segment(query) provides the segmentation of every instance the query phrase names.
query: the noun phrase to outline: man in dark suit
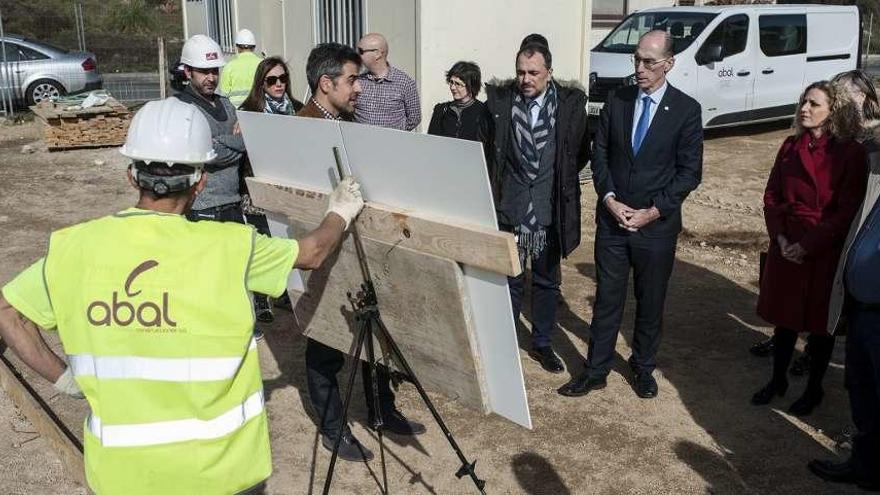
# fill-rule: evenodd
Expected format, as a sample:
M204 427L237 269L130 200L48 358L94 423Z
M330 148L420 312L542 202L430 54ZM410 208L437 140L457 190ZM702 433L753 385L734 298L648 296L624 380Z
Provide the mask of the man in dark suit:
M623 88L609 96L601 115L595 139L592 169L597 194L595 252L597 288L586 371L559 389L560 395L579 396L604 387L613 358L625 301L629 274L632 269L637 303L632 353L629 363L634 373L634 389L640 398L654 398L657 394L657 383L653 377L660 340L663 308L669 277L672 271L678 234L682 228L681 205L688 194L699 185L702 168L702 130L700 104L665 81L674 64L671 40L665 31L652 31L644 34L633 57L637 86Z
M577 247L580 241L580 192L578 173L586 165L589 155L585 93L581 89L563 84L552 78L552 56L545 39L539 35L531 35L524 40L516 58L516 80L487 87L487 107L495 120L495 148L490 155L489 173L500 228L515 233L521 264L531 266L531 316L533 328L529 355L550 373L562 373L565 367L552 348L552 335L556 325L556 314L561 282L560 260ZM508 278L514 319L519 320L526 283L525 274Z

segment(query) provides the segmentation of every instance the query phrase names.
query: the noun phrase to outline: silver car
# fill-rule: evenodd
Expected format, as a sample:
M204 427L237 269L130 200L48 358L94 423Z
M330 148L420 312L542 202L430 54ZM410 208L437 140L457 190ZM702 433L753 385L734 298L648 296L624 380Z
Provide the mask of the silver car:
M0 38L0 49L5 45L5 62L0 51L0 87L8 91L11 87L14 100L20 104L32 105L41 101L66 94L102 88L103 80L97 68L96 57L93 53L72 51L50 45L42 42L13 35Z

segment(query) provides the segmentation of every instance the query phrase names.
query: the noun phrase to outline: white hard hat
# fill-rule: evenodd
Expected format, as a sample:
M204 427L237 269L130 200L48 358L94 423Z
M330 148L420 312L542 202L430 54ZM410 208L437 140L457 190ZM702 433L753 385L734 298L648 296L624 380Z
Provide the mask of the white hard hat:
M235 45L244 46L256 46L256 41L253 32L248 29L241 29L237 34L234 41Z
M130 124L125 144L120 150L123 155L135 161L154 162L163 162L169 164L185 164L195 166L211 161L216 157L210 126L206 118L199 109L176 98L172 97L159 101L150 101L136 113Z
M203 69L212 68L219 68L225 66L225 60L220 46L212 39L208 36L199 34L193 36L186 41L182 49L180 63L184 64L191 67Z

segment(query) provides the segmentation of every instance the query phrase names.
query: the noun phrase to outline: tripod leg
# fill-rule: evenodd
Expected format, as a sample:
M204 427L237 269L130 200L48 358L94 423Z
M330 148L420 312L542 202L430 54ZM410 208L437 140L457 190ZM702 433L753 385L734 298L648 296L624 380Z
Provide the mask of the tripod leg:
M484 493L485 481L478 478L475 472L475 465L476 461L469 462L455 440L451 432L434 406L412 369L388 331L381 319L376 315L375 320L381 334L391 351L393 357L403 370L409 377L416 388L421 398L431 413L436 422L443 432L450 445L462 463L460 469L456 472L456 476L460 478L467 474L470 477L480 493Z
M346 426L353 387L366 334L369 333L368 326L370 321L365 319L359 321L359 327L357 337L354 357L347 381L348 385L343 405L342 419L335 439L330 462L322 493L328 495L330 488L342 436Z
M378 391L378 379L377 366L375 357L373 335L373 325L376 319L372 314L366 322L367 331L365 338L365 343L367 359L370 371L370 386L372 390L372 407L376 417L373 425L377 433L380 447L380 458L382 470L383 482L383 495L389 494L388 487L387 472L384 451L384 425Z

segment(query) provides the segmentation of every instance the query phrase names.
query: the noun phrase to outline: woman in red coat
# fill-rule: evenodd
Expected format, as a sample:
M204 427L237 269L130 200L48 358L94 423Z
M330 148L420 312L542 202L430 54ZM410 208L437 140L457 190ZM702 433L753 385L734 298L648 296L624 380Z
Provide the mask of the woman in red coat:
M810 413L823 399L822 380L829 363L835 338L826 331L830 293L842 247L852 220L859 208L865 192L867 176L865 151L852 139L858 131L858 112L846 98L838 99L830 83L823 81L809 85L800 98L799 112L795 121L795 135L787 138L781 147L767 183L764 198L764 214L770 241L770 247L762 278L757 312L764 319L775 326L774 337L773 375L771 381L753 396L752 403L758 405L768 404L773 397L784 395L788 385L786 371L793 353L798 332L808 332L810 363L808 383L804 394L792 404L789 411L801 417Z

